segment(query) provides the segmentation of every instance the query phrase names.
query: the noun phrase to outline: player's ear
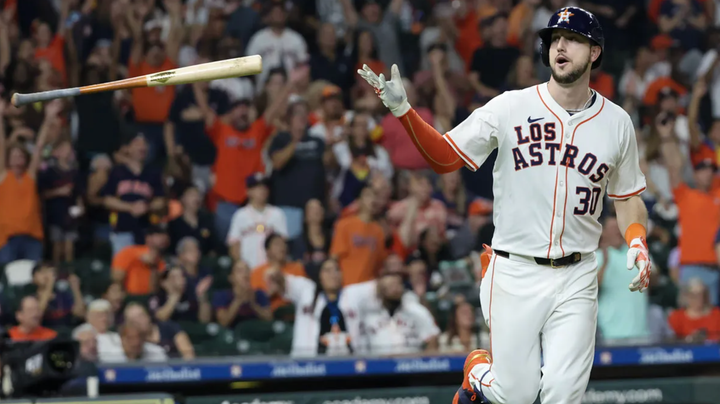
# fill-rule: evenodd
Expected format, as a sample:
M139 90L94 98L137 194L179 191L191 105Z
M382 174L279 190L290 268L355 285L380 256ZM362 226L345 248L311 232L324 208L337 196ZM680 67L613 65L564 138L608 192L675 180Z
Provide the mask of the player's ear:
M591 62L593 63L600 57L602 50L603 49L599 46L591 46Z

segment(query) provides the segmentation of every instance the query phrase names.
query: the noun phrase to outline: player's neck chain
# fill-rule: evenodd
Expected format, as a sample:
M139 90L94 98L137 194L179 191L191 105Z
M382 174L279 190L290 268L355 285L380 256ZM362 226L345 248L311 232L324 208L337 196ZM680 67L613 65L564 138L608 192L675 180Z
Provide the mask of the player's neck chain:
M595 98L595 94L596 94L594 90L590 89L590 96L586 103L582 108L578 109L566 109L567 112L571 115L575 114L587 109L594 104Z

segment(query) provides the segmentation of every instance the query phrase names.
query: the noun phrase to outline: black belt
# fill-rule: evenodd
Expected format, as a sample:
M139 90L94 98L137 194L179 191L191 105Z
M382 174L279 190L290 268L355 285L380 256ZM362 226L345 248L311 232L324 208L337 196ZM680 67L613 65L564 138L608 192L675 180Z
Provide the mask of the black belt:
M536 257L532 257L538 265L542 265L554 267L561 267L571 265L578 262L582 259L582 253L573 253L567 256L555 259L542 258ZM510 254L505 251L493 249L493 252L500 256L505 258L509 258Z

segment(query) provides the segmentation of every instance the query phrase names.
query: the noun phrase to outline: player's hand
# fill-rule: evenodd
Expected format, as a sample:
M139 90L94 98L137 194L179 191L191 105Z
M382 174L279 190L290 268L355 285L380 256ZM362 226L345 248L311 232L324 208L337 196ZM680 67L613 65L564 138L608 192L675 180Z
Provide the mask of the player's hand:
M650 277L652 267L647 246L645 240L642 238L637 238L632 240L630 247L627 254L627 269L630 270L637 268L639 272L629 285L629 289L632 291L640 291L641 293L649 287Z
M402 82L402 78L400 75L399 68L394 64L391 69L391 80L387 81L384 74L376 75L367 65L363 65L363 68L358 70L358 74L369 84L374 88L376 93L384 104L396 117L400 117L406 114L411 108L407 100L407 95Z

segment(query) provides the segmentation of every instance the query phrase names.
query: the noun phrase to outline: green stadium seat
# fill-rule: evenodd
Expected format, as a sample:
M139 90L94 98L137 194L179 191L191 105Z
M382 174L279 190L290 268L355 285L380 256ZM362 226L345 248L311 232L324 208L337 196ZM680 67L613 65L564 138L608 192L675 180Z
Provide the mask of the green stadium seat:
M294 328L292 323L280 323L284 325L283 329L278 332L277 326L275 330L277 332L275 336L269 341L269 345L270 353L280 355L286 355L290 354L292 347L293 336L293 332Z
M231 286L229 282L229 276L232 266L232 258L227 256L213 257L212 255L201 258L200 267L210 269L213 276L213 281L212 290L218 290L229 289Z
M231 356L239 354L238 346L238 342L231 330L224 330L215 337L200 344L202 352L212 356Z
M63 339L71 338L72 336L73 327L59 326L54 326L53 329L57 332L57 336L60 338L65 338Z
M273 312L274 319L277 320L287 322L294 322L296 307L292 304L279 307Z
M88 294L97 298L101 296L107 289L111 282L111 269L108 262L95 258L81 258L73 262L71 266L75 274L81 279L81 288L84 294Z
M252 320L245 320L239 323L235 328L235 335L240 339L244 339L259 342L266 342L275 336L276 332L274 329L274 322L269 321L250 319Z
M199 344L212 339L225 330L224 328L215 323L204 324L196 322L182 321L178 323L183 330L187 333L190 339L193 344Z
M241 355L256 356L267 355L272 353L272 350L270 346L270 342L265 342L246 340L241 339L237 342L236 346L238 351Z

